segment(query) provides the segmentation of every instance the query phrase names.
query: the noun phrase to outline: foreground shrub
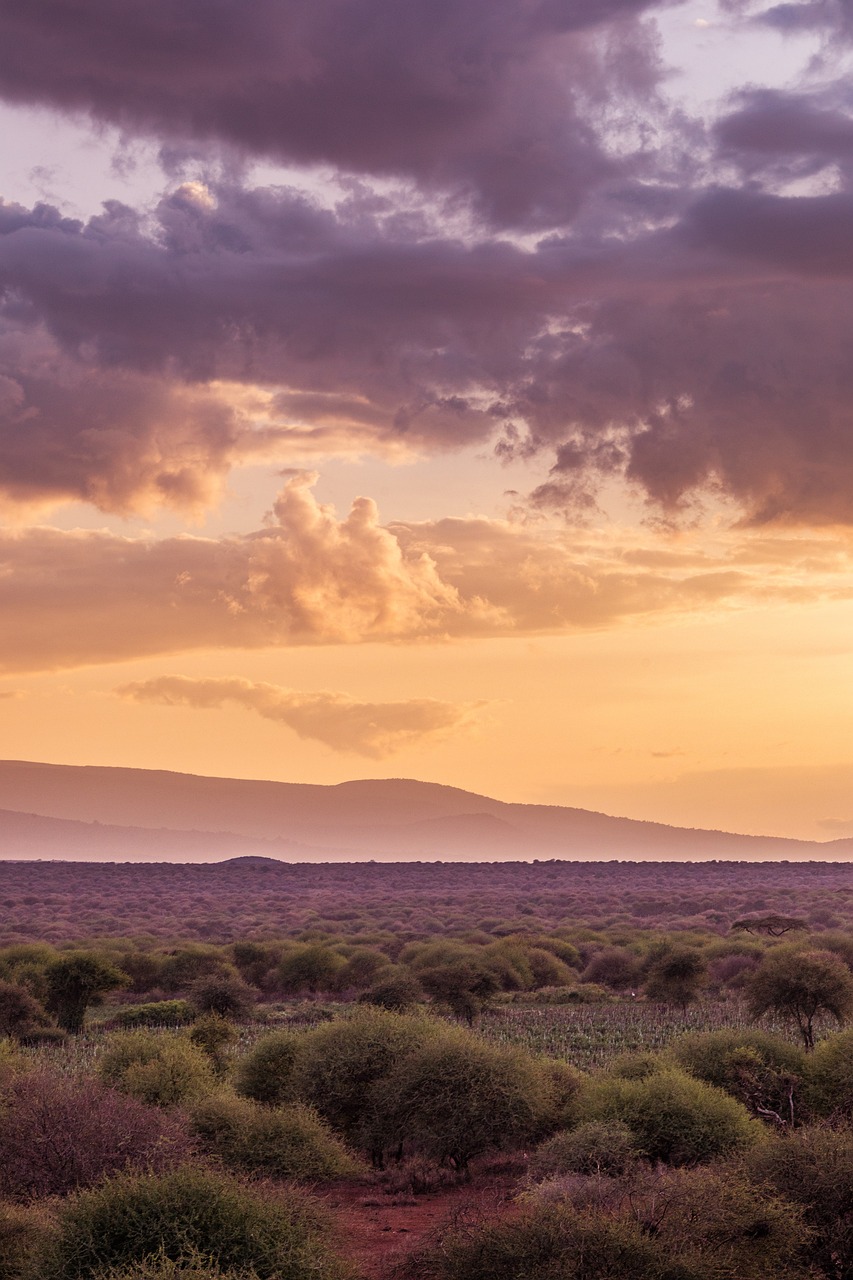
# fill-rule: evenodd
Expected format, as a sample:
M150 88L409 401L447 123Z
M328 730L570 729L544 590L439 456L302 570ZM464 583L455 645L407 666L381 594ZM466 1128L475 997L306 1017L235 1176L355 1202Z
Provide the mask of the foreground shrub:
M683 1068L696 1077L729 1093L753 1111L774 1116L787 1123L799 1117L798 1099L808 1064L803 1050L778 1037L757 1029L728 1029L682 1036L670 1046L669 1055Z
M745 1148L761 1138L762 1128L737 1101L721 1091L679 1071L659 1071L641 1079L627 1079L610 1076L599 1077L584 1084L579 1101L580 1115L587 1120L623 1122L633 1134L639 1150L647 1158L675 1164L689 1164L712 1160L729 1152Z
M26 988L14 983L0 981L0 1037L9 1037L19 1039L41 1026L47 1021L44 1010L40 1004Z
M15 1078L5 1091L0 1116L0 1193L14 1200L67 1194L97 1182L102 1176L130 1169L167 1170L185 1158L191 1146L185 1126L92 1079L74 1079L44 1070Z
M124 1029L130 1029L150 1027L179 1028L192 1022L194 1015L193 1007L187 1001L175 999L128 1006L119 1011L112 1020L113 1024Z
M845 1277L853 1276L853 1132L848 1128L837 1129L821 1126L809 1126L770 1140L746 1154L743 1163L747 1175L757 1184L799 1206L813 1234L810 1246L815 1260L826 1276Z
M840 1025L853 1014L853 977L844 962L831 952L814 950L802 951L789 947L779 947L767 953L749 983L747 993L752 1014L757 1017L773 1013L796 1024L807 1052L815 1046L814 1021L820 1015L832 1016Z
M216 1013L211 1013L200 1016L189 1032L189 1041L203 1051L207 1056L217 1074L223 1074L227 1067L228 1051L238 1038L238 1032L227 1019Z
M462 1031L440 1035L402 1059L390 1074L373 1090L377 1114L385 1119L385 1148L400 1144L464 1170L472 1158L488 1150L516 1146L537 1136L550 1101L549 1087L536 1062L521 1052L495 1048Z
M619 1176L623 1174L635 1164L638 1156L637 1144L631 1130L620 1121L602 1122L591 1121L581 1125L575 1130L557 1133L537 1148L530 1159L529 1170L531 1177L538 1180L569 1174Z
M386 1116L377 1114L377 1104L384 1112L386 1103L375 1098L374 1086L389 1075L398 1064L442 1031L442 1026L430 1020L362 1007L354 1016L326 1024L307 1032L301 1040L294 1078L298 1096L317 1110L332 1127L354 1146L365 1147L375 1153L386 1131Z
M244 1270L224 1272L211 1262L209 1257L199 1252L193 1251L191 1257L183 1261L169 1261L160 1251L159 1255L140 1263L100 1273L98 1280L257 1280L257 1272Z
M38 1211L0 1203L0 1280L34 1280L38 1275L38 1266L50 1239L49 1228Z
M258 992L247 984L236 973L221 972L200 976L190 986L187 993L189 1002L198 1015L213 1014L226 1019L244 1020L250 1015L258 997Z
M826 1039L817 1046L811 1059L807 1095L814 1112L821 1116L842 1115L849 1118L853 1112L853 1030L847 1030Z
M310 1108L297 1104L278 1109L271 1109L238 1097L214 1096L200 1103L191 1114L192 1128L206 1151L218 1157L228 1168L253 1175L312 1182L357 1175L360 1166L326 1124Z
M298 1052L304 1036L290 1031L278 1031L262 1038L237 1066L235 1086L239 1094L255 1101L272 1105L281 1105L296 1099L295 1072Z
M534 1204L498 1220L472 1228L450 1231L440 1242L414 1254L395 1272L399 1280L693 1280L693 1273L666 1256L666 1252L634 1223L574 1211L568 1204Z
M64 1202L57 1213L58 1238L39 1280L86 1280L160 1256L164 1262L196 1265L200 1254L223 1273L251 1271L261 1280L331 1280L341 1272L327 1248L323 1223L309 1203L296 1193L260 1197L227 1176L189 1167L161 1176L118 1177Z
M143 1031L132 1031L112 1037L97 1069L102 1080L129 1095L149 1104L166 1107L192 1102L211 1092L215 1086L214 1070L205 1053L186 1039L169 1035L156 1035Z

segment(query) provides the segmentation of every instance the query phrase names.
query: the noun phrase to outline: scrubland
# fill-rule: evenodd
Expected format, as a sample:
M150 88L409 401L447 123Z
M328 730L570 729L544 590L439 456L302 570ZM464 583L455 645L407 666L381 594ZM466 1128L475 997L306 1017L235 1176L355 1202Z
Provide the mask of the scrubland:
M6 864L0 870L5 907L0 968L0 1280L556 1280L843 1280L853 1275L853 870L837 865L569 865L298 867L238 863L216 868Z

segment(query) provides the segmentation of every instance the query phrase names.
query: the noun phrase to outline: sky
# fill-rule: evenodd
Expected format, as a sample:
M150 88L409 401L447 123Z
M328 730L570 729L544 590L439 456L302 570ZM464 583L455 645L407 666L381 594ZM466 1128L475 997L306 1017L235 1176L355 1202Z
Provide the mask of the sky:
M516 801L571 805L685 825L828 840L853 834L853 5L850 0L683 0L0 0L0 757L326 783L361 777L416 777Z

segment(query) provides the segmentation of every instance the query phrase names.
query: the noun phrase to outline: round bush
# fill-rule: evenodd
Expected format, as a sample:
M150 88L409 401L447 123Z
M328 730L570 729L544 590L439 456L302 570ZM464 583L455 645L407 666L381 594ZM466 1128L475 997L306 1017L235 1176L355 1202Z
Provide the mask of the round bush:
M189 1002L196 1012L201 1015L212 1014L227 1019L244 1020L250 1015L258 997L258 992L243 981L238 974L225 971L201 976L190 985L187 993Z
M580 1114L585 1120L620 1121L631 1130L641 1154L650 1159L676 1164L689 1164L712 1160L729 1152L747 1147L761 1138L763 1133L760 1123L752 1119L742 1105L721 1091L677 1070L660 1071L642 1079L627 1079L603 1075L583 1085L579 1101Z
M569 1174L621 1176L636 1162L638 1154L636 1142L630 1129L620 1121L602 1122L593 1121L582 1124L576 1130L557 1133L536 1149L531 1158L529 1166L530 1175L537 1180Z
M166 1000L127 1006L114 1015L112 1021L118 1028L127 1029L151 1027L175 1028L187 1025L192 1022L194 1015L193 1007L186 1001L180 1000Z
M236 1071L235 1086L238 1093L255 1101L272 1105L280 1105L295 1100L295 1072L298 1054L305 1035L286 1031L279 1031L263 1037L239 1063Z
M519 1051L496 1048L463 1031L442 1034L403 1059L374 1090L376 1113L385 1121L385 1148L401 1142L419 1152L464 1169L472 1158L490 1149L513 1147L538 1135L551 1098L548 1083L535 1061Z
M31 1199L64 1195L97 1182L101 1177L131 1168L163 1171L187 1157L191 1145L183 1122L166 1116L91 1079L78 1080L44 1070L15 1078L5 1092L0 1117L0 1192L11 1199Z
M821 1117L839 1114L848 1117L853 1113L853 1029L837 1033L818 1044L811 1058L807 1093L809 1102L814 1112Z
M39 1275L38 1266L49 1241L49 1228L40 1214L35 1210L22 1208L18 1206L0 1204L0 1280L35 1280Z
M297 1096L314 1107L327 1122L353 1145L374 1148L373 1130L378 1120L373 1099L373 1086L392 1072L397 1064L443 1030L442 1026L429 1020L376 1009L361 1008L354 1016L326 1024L304 1033L294 1075Z
M167 1107L194 1101L211 1092L215 1086L215 1074L206 1054L186 1039L178 1036L153 1034L145 1031L133 1031L113 1036L99 1064L99 1073L102 1080L123 1092L148 1104Z
M274 1110L238 1097L214 1096L197 1105L191 1116L192 1128L206 1151L218 1157L228 1168L253 1175L312 1182L357 1175L361 1167L326 1124L311 1109L299 1104Z
M697 1078L724 1090L753 1111L773 1113L789 1124L798 1115L802 1080L808 1068L804 1051L779 1037L756 1029L723 1029L715 1032L683 1035L670 1046L669 1053L679 1066Z
M309 1203L295 1192L260 1197L227 1176L187 1166L163 1176L118 1177L63 1202L57 1214L57 1240L39 1280L86 1280L161 1256L164 1262L196 1264L200 1254L225 1273L251 1271L261 1280L330 1280L341 1273L327 1247L323 1223Z

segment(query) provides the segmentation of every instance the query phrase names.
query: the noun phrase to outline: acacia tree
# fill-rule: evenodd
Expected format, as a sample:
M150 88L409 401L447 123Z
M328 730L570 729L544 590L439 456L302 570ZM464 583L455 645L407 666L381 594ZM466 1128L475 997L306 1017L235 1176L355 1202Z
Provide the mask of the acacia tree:
M76 1034L82 1029L87 1008L106 992L128 984L128 976L108 961L95 954L80 952L63 956L49 964L45 973L47 992L46 1007L63 1029Z
M694 949L680 947L666 950L651 963L645 985L645 992L649 999L679 1006L685 1011L688 1004L695 1000L706 979L706 965L700 953Z
M733 922L731 926L731 932L746 932L752 934L762 934L778 938L790 932L803 931L808 931L808 923L801 918L772 913L761 916L747 917Z
M820 1014L827 1014L842 1025L853 1013L853 977L845 964L834 954L824 951L801 951L780 947L767 955L751 980L747 992L752 1015L758 1018L772 1012L797 1024L805 1049L810 1052L814 1047L814 1021Z

